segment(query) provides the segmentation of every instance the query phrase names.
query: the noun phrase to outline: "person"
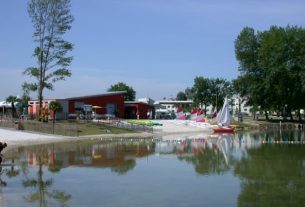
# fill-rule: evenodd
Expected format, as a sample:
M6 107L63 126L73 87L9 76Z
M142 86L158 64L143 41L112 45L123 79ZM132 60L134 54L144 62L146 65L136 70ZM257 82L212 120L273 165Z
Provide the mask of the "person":
M7 147L7 145L4 141L4 143L0 142L0 164L2 164L3 157L2 152L3 149Z

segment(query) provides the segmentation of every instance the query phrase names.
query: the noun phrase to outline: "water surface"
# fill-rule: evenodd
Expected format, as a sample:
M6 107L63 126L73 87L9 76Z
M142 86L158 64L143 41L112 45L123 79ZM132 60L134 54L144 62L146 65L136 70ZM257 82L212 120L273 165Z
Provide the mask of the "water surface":
M69 206L73 207L84 206L172 206L283 206L304 206L305 200L305 156L304 131L282 131L280 132L266 132L211 136L206 137L194 136L179 138L169 141L162 139L120 139L119 141L91 140L16 148L5 152L5 160L1 170L0 205L5 207L36 206L42 207L51 206Z

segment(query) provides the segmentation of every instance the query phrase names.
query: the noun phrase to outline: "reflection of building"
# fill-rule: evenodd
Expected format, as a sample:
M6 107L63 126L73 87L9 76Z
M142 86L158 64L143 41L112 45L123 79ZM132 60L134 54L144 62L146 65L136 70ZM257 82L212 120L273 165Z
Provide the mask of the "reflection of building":
M134 162L130 162L125 160L134 160L137 158L146 157L154 153L154 148L151 143L143 144L139 143L127 144L128 145L112 143L110 144L79 145L75 144L71 145L66 149L58 150L44 150L44 164L55 165L53 164L60 163L61 167L76 166L99 167L114 167L125 166L130 164L134 164ZM41 151L30 150L27 155L28 157L28 163L31 165L38 165L37 157Z

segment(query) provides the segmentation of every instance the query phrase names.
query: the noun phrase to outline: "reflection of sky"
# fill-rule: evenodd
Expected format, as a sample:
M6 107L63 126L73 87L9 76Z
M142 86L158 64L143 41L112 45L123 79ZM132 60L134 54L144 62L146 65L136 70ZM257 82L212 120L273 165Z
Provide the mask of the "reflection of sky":
M278 134L257 134L247 133L242 134L198 138L191 137L185 140L179 139L171 141L154 140L156 142L141 142L107 143L99 142L80 144L82 143L56 144L48 146L28 147L6 153L6 160L11 161L10 153L14 154L17 169L22 171L18 176L10 178L4 173L1 178L9 184L2 189L2 197L5 198L3 206L15 207L20 206L26 207L34 205L25 203L23 197L36 190L22 187L22 182L26 177L37 178L38 166L28 164L29 152L43 152L44 156L43 175L43 180L53 179L54 183L49 190L60 190L73 196L67 204L74 207L83 206L155 206L237 206L240 192L240 178L234 174L234 167L239 164L241 159L251 155L249 149L260 148L264 139L277 139ZM62 165L59 172L53 173L49 170L50 161L48 156L53 149L55 153L55 162L61 161ZM120 168L121 166L129 168L123 175L113 171L113 167ZM224 165L225 156L227 156L229 166ZM123 162L127 159L134 159L133 163ZM203 166L204 173L200 174L199 168ZM99 160L99 163L89 163L93 160ZM253 163L255 170L258 163ZM251 160L243 159L244 161L251 162ZM260 166L263 171L264 166Z

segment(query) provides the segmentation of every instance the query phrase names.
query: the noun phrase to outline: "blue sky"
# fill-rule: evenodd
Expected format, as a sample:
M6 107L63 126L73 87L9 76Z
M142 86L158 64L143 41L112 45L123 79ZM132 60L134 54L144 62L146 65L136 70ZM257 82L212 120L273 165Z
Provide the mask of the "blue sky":
M70 53L75 57L71 66L73 76L65 81L56 83L54 91L45 91L45 97L52 98L60 98L103 93L112 84L122 81L133 87L137 93L137 97L149 97L156 99L175 97L178 92L193 84L193 80L197 76L212 78L220 77L230 80L236 78L238 74L238 64L235 58L234 49L234 41L243 27L250 26L257 30L266 30L272 25L286 26L291 25L305 26L305 1L297 0L237 0L233 1L227 0L218 1L208 0L72 0L71 12L75 19L70 32L64 37L75 45L75 49ZM35 60L32 56L35 45L32 40L33 28L27 12L27 0L1 0L0 8L0 101L11 95L22 95L21 85L27 78L21 74L26 67L35 66ZM36 94L32 93L31 97L36 98Z

